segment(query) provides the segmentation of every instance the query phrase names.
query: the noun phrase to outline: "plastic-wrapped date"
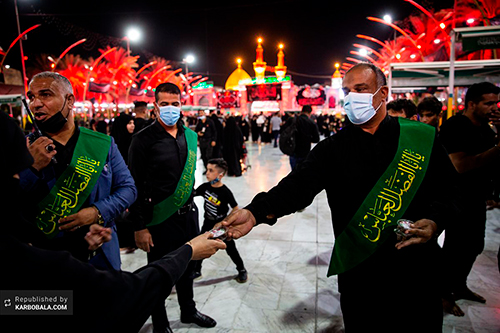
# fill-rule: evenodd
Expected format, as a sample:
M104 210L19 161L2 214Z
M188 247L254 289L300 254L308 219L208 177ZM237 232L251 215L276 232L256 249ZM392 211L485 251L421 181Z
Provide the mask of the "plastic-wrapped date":
M214 239L219 239L223 240L226 239L227 235L226 234L227 231L225 227L221 227L219 228L210 230L209 232L210 232L212 236L211 238Z
M405 240L412 237L412 235L405 234L405 231L410 230L410 226L414 223L410 220L401 219L397 221L397 226L394 230L397 235L397 240L400 241Z

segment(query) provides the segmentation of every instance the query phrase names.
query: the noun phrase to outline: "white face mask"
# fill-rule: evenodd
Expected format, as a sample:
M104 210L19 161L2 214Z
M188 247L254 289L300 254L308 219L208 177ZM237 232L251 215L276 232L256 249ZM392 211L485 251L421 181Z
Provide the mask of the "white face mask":
M380 87L374 94L368 93L359 93L351 92L345 97L344 102L344 108L347 115L349 119L352 123L356 125L360 125L365 123L369 121L376 113L383 103L381 101L380 105L375 110L372 103L374 96L380 91L381 87Z

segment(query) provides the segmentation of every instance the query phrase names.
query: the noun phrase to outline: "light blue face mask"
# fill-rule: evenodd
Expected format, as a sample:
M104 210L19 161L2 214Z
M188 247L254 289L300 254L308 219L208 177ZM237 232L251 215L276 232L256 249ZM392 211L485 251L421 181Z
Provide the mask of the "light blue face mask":
M172 126L175 125L180 117L180 108L175 106L169 105L167 106L163 106L159 107L160 113L160 118L163 123L168 126Z
M381 101L380 105L375 110L372 103L373 101L373 96L377 94L381 88L380 86L379 88L374 94L368 93L360 93L350 92L344 99L344 109L349 119L352 123L356 125L360 125L365 123L369 121L376 113L383 103Z

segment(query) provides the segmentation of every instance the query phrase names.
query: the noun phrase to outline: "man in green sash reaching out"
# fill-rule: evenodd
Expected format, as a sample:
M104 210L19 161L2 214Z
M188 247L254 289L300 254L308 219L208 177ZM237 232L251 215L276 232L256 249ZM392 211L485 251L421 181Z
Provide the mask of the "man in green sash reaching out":
M133 136L129 152L129 167L135 180L138 191L138 200L130 207L130 218L135 226L135 239L138 247L147 252L148 263L159 259L199 234L198 211L193 199L192 193L194 182L197 157L197 134L183 125L180 121L181 95L180 89L173 83L164 83L156 87L154 112L157 120ZM217 326L215 320L197 311L193 296L193 275L195 262L191 262L185 272L175 285L181 312L180 320L184 323L193 323L204 328ZM171 332L165 308L165 301L158 303L152 314L154 332ZM226 248L222 242L219 248Z
M321 190L326 190L336 239L327 276L338 275L340 301L346 332L442 332L442 313L438 274L436 265L439 252L436 237L442 230L448 207L445 191L448 187L453 167L443 148L435 140L435 129L422 123L387 116L386 104L388 90L383 72L372 64L360 63L349 70L343 78L344 107L351 124L337 134L318 143L302 164L266 193L259 193L246 208L230 215L222 224L229 228L228 235L236 239L245 235L258 223L274 224L278 218L307 207ZM414 221L403 240L398 241L394 230L400 218Z

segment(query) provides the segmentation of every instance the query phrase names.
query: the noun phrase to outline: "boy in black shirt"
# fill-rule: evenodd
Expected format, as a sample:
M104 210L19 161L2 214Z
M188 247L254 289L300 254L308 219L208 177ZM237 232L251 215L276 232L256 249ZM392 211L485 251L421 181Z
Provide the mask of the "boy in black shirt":
M227 172L228 168L227 162L221 158L208 160L206 176L208 182L201 184L195 191L194 196L204 196L204 223L201 230L202 234L207 231L213 229L214 225L222 221L227 216L230 205L233 210L238 209L237 203L232 193L228 187L222 183L222 179ZM247 272L245 268L241 257L236 248L234 240L224 240L227 246L226 251L236 266L238 273L236 279L239 283L243 283L247 281ZM196 263L194 278L201 277L202 259Z

